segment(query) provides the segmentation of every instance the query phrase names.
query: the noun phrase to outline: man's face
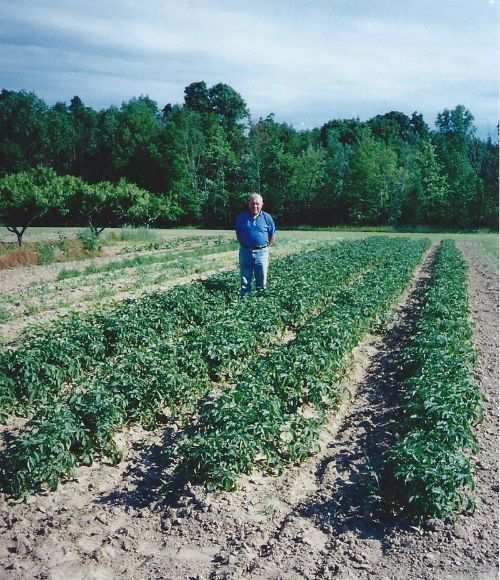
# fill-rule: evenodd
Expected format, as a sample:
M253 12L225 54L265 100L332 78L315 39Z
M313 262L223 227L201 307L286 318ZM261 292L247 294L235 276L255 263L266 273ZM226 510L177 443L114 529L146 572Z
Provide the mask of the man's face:
M255 198L251 198L248 205L250 211L252 215L253 216L257 216L260 212L263 206L263 202L261 198L257 197Z

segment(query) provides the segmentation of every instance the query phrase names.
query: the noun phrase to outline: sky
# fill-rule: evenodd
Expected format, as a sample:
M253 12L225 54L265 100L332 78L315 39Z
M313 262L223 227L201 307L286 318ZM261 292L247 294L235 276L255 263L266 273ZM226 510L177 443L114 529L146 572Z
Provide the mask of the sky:
M474 115L478 136L495 138L499 114L499 0L0 0L0 89L31 91L50 105L79 96L87 106L100 110L146 94L162 108L168 103L182 104L186 85L203 80L209 86L225 82L242 95L254 121L273 113L276 120L301 129L319 127L328 120L356 118L363 120L392 111L400 111L410 116L416 110L432 128L438 113L462 104Z

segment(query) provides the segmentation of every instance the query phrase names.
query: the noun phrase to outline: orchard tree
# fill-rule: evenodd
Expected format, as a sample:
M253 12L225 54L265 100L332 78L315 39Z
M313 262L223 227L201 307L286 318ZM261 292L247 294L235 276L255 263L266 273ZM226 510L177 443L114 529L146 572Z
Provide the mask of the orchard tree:
M151 193L149 197L149 202L136 220L138 224L142 224L148 227L158 224L171 226L177 223L183 214L183 211L176 198L170 193Z
M141 223L147 223L150 215L150 193L132 183L127 182L123 177L116 185L106 180L93 184L89 184L77 176L67 180L68 187L71 191L70 205L73 215L79 215L82 223L86 224L94 236L98 237L105 228L120 226L126 223L136 224Z
M33 169L5 176L0 181L0 219L9 231L16 234L19 248L22 244L22 238L27 228L37 220L42 219L51 209L56 209L63 213L67 213L66 198L66 191L61 180L51 168L40 165Z

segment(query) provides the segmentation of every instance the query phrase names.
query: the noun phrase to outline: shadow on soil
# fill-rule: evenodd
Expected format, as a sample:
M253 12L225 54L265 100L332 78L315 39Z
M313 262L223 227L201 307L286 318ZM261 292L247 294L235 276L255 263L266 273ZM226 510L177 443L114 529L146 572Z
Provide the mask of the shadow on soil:
M172 450L181 433L170 427L165 427L160 442L146 446L141 441L132 444L132 454L134 458L123 474L123 479L128 489L117 489L101 497L98 503L105 504L114 504L132 507L136 509L149 507L160 504L165 505L171 497L175 496L181 489L185 482L182 477L174 473L174 459Z
M317 480L322 482L322 488L330 490L329 496L300 507L299 515L312 519L320 529L328 530L336 535L350 532L362 539L374 538L384 543L385 536L396 528L407 529L410 522L404 517L391 513L391 507L381 496L388 496L385 491L384 454L392 445L398 430L399 405L402 379L399 362L402 351L408 344L415 327L419 308L424 300L426 288L434 260L434 253L431 253L424 264L420 278L400 313L398 322L380 342L376 354L366 371L365 378L356 390L356 400L362 399L362 405L354 406L344 420L335 440L330 444L328 456L323 460L316 473Z

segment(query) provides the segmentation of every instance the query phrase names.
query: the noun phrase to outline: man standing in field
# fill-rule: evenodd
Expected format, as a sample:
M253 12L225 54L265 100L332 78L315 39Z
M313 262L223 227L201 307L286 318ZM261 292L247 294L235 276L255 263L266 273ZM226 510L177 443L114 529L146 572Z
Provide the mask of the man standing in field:
M251 194L248 203L248 210L241 212L237 218L235 227L237 239L240 245L239 258L241 282L240 291L240 296L244 297L250 294L252 286L252 277L255 276L256 291L263 291L266 285L269 257L269 248L275 239L275 225L271 215L263 211L263 197L258 194Z

